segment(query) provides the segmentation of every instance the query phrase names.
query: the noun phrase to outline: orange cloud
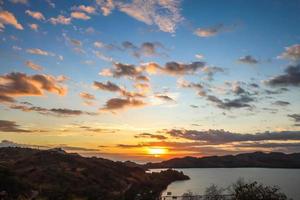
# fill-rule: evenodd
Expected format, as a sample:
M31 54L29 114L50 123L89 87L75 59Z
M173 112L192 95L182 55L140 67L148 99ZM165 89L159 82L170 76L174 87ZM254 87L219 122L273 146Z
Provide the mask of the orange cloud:
M95 96L91 94L84 92L83 92L79 94L81 98L88 100L95 100Z
M106 111L113 111L120 110L128 108L142 107L146 105L146 103L140 100L132 99L113 98L112 98L107 101L103 108L102 108L99 110Z
M5 24L8 24L14 26L16 29L23 30L23 26L19 23L14 15L8 11L0 11L0 30L2 30L3 29Z
M82 12L74 11L76 12L72 12L71 15L71 17L74 18L79 19L86 20L90 19L90 17L84 13Z
M11 73L3 75L0 76L0 93L2 97L2 99L9 99L9 98L13 99L14 97L21 96L43 96L45 91L64 96L67 92L67 89L59 84L56 78L50 75L39 74L33 75L28 75L24 73L14 72Z
M35 49L27 49L26 52L31 54L42 55L44 56L53 55L52 53L48 52L38 48L33 48Z
M30 24L28 25L32 30L37 31L38 31L39 26L36 24Z
M91 14L95 13L96 9L94 7L90 6L81 5L76 8L74 9L77 10L78 10Z
M31 61L27 61L25 62L26 66L27 66L32 69L38 71L44 70L43 69L43 67L39 65L34 63Z
M25 13L37 20L45 20L45 19L44 15L40 12L30 11L31 10L26 10Z

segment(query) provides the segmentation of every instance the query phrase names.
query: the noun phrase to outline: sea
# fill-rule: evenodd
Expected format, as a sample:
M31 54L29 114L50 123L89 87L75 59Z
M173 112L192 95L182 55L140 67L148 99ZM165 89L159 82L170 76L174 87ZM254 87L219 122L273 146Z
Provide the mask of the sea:
M226 188L237 181L238 179L242 179L247 182L248 181L256 181L263 184L273 186L279 186L284 193L290 198L294 200L300 200L300 169L290 169L256 168L187 168L183 169L175 169L182 172L190 177L190 180L181 181L177 181L170 184L164 192L163 190L162 196L169 195L175 196L179 196L183 194L188 192L192 192L193 194L202 195L204 194L206 188L214 184L220 187ZM154 172L161 171L167 169L153 169L150 171Z

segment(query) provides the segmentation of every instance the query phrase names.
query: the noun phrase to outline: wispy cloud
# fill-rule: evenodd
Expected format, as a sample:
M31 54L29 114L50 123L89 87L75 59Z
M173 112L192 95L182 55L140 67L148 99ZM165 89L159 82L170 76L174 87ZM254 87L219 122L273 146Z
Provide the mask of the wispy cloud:
M60 116L67 117L72 116L89 115L93 116L98 114L94 112L89 112L75 109L63 108L47 108L36 106L30 106L23 104L13 104L9 106L9 108L17 110L20 110L24 112L36 112L40 114L47 115L55 116L62 117Z
M27 67L28 67L34 70L39 71L44 70L42 69L45 68L40 65L36 64L31 61L26 61L25 63Z
M183 18L180 13L180 0L171 0L167 1L161 0L152 0L148 1L138 0L133 0L129 3L121 1L115 0L97 0L97 3L100 7L102 11L104 16L111 14L112 10L116 8L130 16L146 24L151 25L156 25L161 31L173 33L175 32L177 25Z
M32 54L41 55L45 56L54 55L53 53L47 51L37 48L30 48L32 49L27 49L26 52Z
M245 134L235 133L227 131L221 130L213 130L201 131L193 130L177 129L174 129L166 131L166 133L173 137L183 138L186 139L211 143L228 143L232 142L253 141L276 140L282 141L283 140L300 140L300 132L298 131L293 131L271 132L267 132L252 134Z
M32 131L20 128L20 126L13 121L1 120L0 121L0 132L30 132Z

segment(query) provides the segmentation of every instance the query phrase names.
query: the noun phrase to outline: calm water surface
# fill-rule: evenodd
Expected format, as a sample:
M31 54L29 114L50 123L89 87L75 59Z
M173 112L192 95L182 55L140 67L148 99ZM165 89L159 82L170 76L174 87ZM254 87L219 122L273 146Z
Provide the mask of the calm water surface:
M269 185L275 185L279 186L282 190L289 198L293 198L295 200L300 200L300 169L280 169L258 168L194 168L190 169L175 169L183 172L183 173L187 175L192 179L185 181L179 181L171 183L168 187L163 193L164 196L168 192L172 192L172 195L181 195L186 192L190 191L197 194L203 194L206 188L212 184L216 184L217 185L225 188L236 181L237 179L242 178L246 181L255 181ZM150 171L160 171L164 169L154 169Z

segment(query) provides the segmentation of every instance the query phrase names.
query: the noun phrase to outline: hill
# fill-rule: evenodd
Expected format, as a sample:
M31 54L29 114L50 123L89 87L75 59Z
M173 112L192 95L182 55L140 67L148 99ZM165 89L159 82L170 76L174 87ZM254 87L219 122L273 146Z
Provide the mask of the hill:
M174 181L188 179L188 177L177 171L171 170L159 173L146 173L142 168L134 166L129 166L123 163L100 158L90 158L82 157L77 154L70 154L60 149L44 150L40 150L25 148L15 148L9 147L7 148L0 148L0 199L32 199L55 200L132 200L155 199L166 186Z
M300 153L288 154L280 153L276 152L270 153L255 152L253 153L249 153L234 155L219 156L203 157L202 158L192 157L176 158L164 161L157 163L147 163L144 168L237 168L248 167L271 168L300 168Z

